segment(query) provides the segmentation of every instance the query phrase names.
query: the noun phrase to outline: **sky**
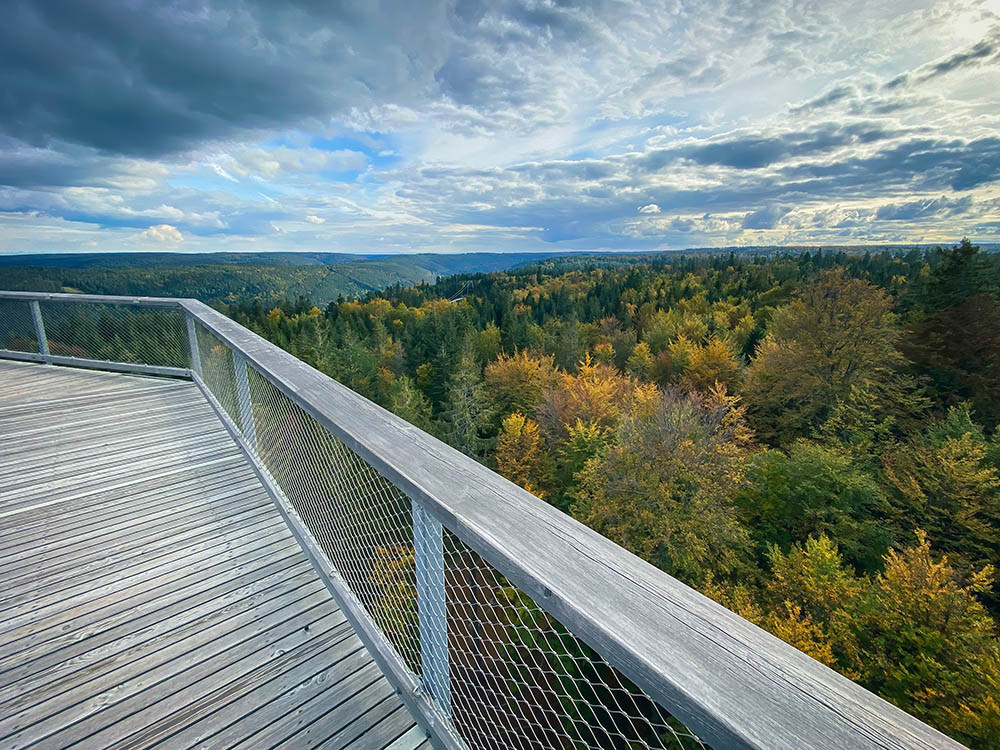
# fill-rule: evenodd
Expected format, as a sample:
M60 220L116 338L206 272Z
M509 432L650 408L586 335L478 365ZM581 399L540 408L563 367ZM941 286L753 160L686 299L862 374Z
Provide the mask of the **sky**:
M0 35L0 253L138 251L311 251L368 253L500 251L648 250L737 245L909 243L1000 242L1000 1L778 0L529 2L269 0L5 0Z

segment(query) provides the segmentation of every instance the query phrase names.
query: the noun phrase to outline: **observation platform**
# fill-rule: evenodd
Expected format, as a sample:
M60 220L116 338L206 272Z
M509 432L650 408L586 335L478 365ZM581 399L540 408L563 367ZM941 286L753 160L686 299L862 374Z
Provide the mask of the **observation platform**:
M197 385L191 381L0 360L0 748L145 748L426 748L431 744L321 580L243 452Z
M729 750L959 750L963 746L680 582L480 464L376 405L197 300L0 291L0 748L310 748L484 750Z

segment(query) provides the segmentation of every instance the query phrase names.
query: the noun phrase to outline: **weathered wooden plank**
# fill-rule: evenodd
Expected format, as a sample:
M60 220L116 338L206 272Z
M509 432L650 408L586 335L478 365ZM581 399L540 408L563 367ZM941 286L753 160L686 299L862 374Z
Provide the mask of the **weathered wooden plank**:
M231 446L212 444L202 449L180 450L145 457L124 471L121 466L97 467L75 478L81 480L74 485L72 476L37 484L19 495L13 492L0 502L0 518L36 509L68 500L64 492L70 490L81 492L89 491L100 491L113 482L126 481L138 471L158 471L176 465L187 466L218 465L235 457Z
M74 549L71 553L59 555L55 561L46 561L45 566L37 565L31 570L0 579L0 602L7 602L20 591L35 587L43 580L48 585L113 567L134 558L137 554L146 555L178 548L184 545L200 543L210 537L223 538L230 524L259 524L277 521L266 498L262 498L266 502L248 507L241 503L234 505L232 514L221 514L208 511L204 516L193 519L186 517L172 519L157 528L143 526L141 530L111 544Z
M230 686L234 698L202 718L191 723L162 743L162 747L177 748L197 747L202 750L213 747L229 749L236 742L284 717L289 710L335 682L338 688L357 674L359 665L371 665L371 658L346 626L338 636L341 640L334 650L328 646L321 648L306 660L302 661L305 651L297 655L297 661L269 681L253 686L247 681L241 680ZM204 706L198 706L199 712L204 713Z
M212 513L212 508L203 507L193 494L195 483L182 484L175 481L162 488L150 485L145 493L137 493L136 497L149 500L149 508L124 504L121 518L114 516L114 507L102 507L95 514L94 523L82 523L81 516L76 519L80 524L80 528L74 528L71 521L62 523L52 536L46 536L38 526L17 527L9 542L0 548L0 565L3 569L2 580L22 575L24 568L34 566L37 557L54 564L66 556L87 550L97 544L115 545L122 532L140 534L157 529L163 524L186 522L188 518L171 517L171 507L184 510L196 515ZM34 514L43 511L48 515L66 506L47 505L25 512ZM229 477L233 486L239 486L246 483L246 478L240 474L223 474ZM206 481L206 492L217 493L226 484ZM8 516L9 521L19 520L24 516Z
M22 438L27 439L34 432L43 432L60 426L70 429L88 426L95 427L115 415L119 417L117 425L122 427L131 426L133 417L146 418L158 413L158 418L166 423L172 421L180 422L180 418L174 416L177 410L197 408L208 414L204 402L186 389L151 389L145 388L119 394L93 393L59 409L56 403L45 400L23 399L16 410L10 405L0 416L0 422L21 433ZM5 433L4 440L9 440L11 436ZM37 402L40 408L34 408Z
M274 577L296 578L308 563L303 555L290 548L284 555L260 558L253 563L224 571L214 577L205 579L192 586L171 592L158 599L155 606L136 611L121 612L98 622L86 623L74 629L61 632L55 637L27 648L0 662L0 685L10 686L11 695L20 693L17 682L29 675L39 674L52 668L71 664L76 657L115 643L127 648L132 639L141 642L143 633L154 633L161 622L176 616L182 616L218 599L228 607L243 599L265 598L259 593L267 590ZM115 652L112 646L107 649L110 654ZM168 641L159 647L170 646Z
M142 437L150 442L136 448L136 436L98 438L75 449L37 450L35 462L23 455L11 461L0 473L0 482L12 489L31 485L40 478L58 478L95 465L118 466L148 455L170 454L180 447L198 447L214 443L218 444L228 439L228 433L219 429L218 421L204 415L186 424L182 433L176 426L163 426L157 431L151 431Z
M5 525L11 535L0 543L0 555L5 555L25 545L32 549L46 538L59 537L63 539L75 538L88 531L95 525L102 524L106 527L114 523L142 517L201 489L210 493L222 486L247 482L245 466L235 460L232 465L212 472L177 473L142 482L142 477L128 487L128 492L98 493L80 497L69 508L46 506L11 518L11 522Z
M23 499L43 492L48 493L68 481L78 484L88 477L100 478L130 473L137 467L156 464L160 459L173 460L180 458L199 458L209 454L232 453L237 449L225 441L226 433L213 426L207 432L174 436L162 444L143 444L107 454L99 452L95 455L54 465L47 473L41 468L36 472L45 477L45 481L38 481L36 477L24 477L14 473L15 479L8 479L0 493L0 503L4 503L13 498Z
M72 529L69 536L62 536L58 533L50 537L26 539L22 545L21 539L12 539L11 544L0 550L0 563L4 563L5 573L13 575L25 567L35 565L39 560L54 561L66 554L89 548L94 544L112 544L126 533L137 533L156 522L173 523L186 520L179 513L212 515L214 508L205 507L200 496L192 494L171 496L167 494L163 501L146 508L136 508L119 518L98 519L98 523L88 524L78 529ZM232 488L249 492L251 497L259 496L259 489L248 483L245 477L233 478ZM213 493L226 492L229 488L208 487L207 491ZM8 516L8 520L18 520L19 516ZM150 495L155 499L159 495Z
M360 649L336 664L328 664L319 672L277 696L267 695L265 704L258 709L246 714L198 743L199 750L228 750L241 742L248 742L256 746L269 747L297 731L311 718L316 719L320 714L342 710L353 710L353 706L341 709L342 704L373 683L385 681L366 649ZM310 707L309 703L322 694L322 699Z
M326 741L330 746L338 747L336 742L347 733L345 729L355 722L366 718L373 723L388 714L401 708L403 704L386 681L377 681L367 686L351 697L349 702L336 705L328 711L324 700L330 691L321 694L307 705L307 709L297 716L293 726L302 726L297 731L284 737L280 742L271 745L278 731L285 732L288 728L284 723L273 731L254 736L251 741L237 746L247 750L263 740L274 750L294 750L317 747Z
M4 291L0 291L0 299L77 302L78 303L85 302L115 305L128 305L140 307L178 307L179 299L170 297L139 297L104 295Z
M33 617L31 612L24 612L12 626L3 622L4 631L0 643L0 659L56 637L63 631L106 620L122 612L133 612L138 608L156 602L159 598L176 590L181 590L217 573L230 570L238 561L250 565L260 558L275 557L287 552L295 552L295 542L278 535L258 542L223 561L203 560L196 566L179 566L167 571L162 571L159 577L125 589L108 591L102 597L87 599L76 606L49 612L43 620L39 614Z
M188 691L179 691L153 707L157 718L147 717L145 725L130 736L116 740L116 746L123 750L135 750L155 745L169 737L174 746L194 746L205 735L225 726L227 709L240 710L239 701L252 695L260 689L279 695L315 673L325 659L336 662L362 648L347 622L342 619L338 627L323 631L323 620L308 627L311 637L295 647L267 657L241 673L240 669L248 665L227 666L225 674L215 681L209 691L196 684Z
M65 411L72 405L84 405L114 398L123 402L139 397L151 397L156 395L160 397L186 395L190 394L183 381L158 378L143 378L125 387L106 377L104 373L93 373L101 378L88 382L74 382L71 386L57 377L45 379L26 377L18 384L10 383L6 374L2 375L4 382L4 399L0 403L0 419L15 416L29 416L43 412L49 413ZM16 393L17 399L9 398Z
M428 740L425 730L418 726L413 726L398 738L389 744L384 746L384 750L414 750Z
M486 468L346 388L201 303L188 300L181 303L200 323L236 349L279 389L545 608L708 742L718 747L793 748L957 748L957 743L672 578Z
M194 618L189 613L179 626L177 618L169 618L137 633L135 642L116 640L77 655L72 661L76 668L68 670L65 662L32 674L32 679L5 685L3 711L5 716L40 715L46 705L68 705L78 696L97 694L101 685L122 684L132 678L172 662L177 666L193 657L188 656L194 649L206 646L197 656L206 657L216 652L211 642L242 632L247 633L246 627L266 622L276 623L325 600L314 577L295 588L284 582L272 582L269 587L259 589L259 595L253 598L243 597L229 603L213 602L211 607L199 607ZM40 681L45 676L59 678L44 683Z
M228 578L216 586L148 611L144 615L113 627L108 627L50 650L35 658L4 671L0 691L0 710L6 712L21 708L67 690L92 678L132 663L154 652L162 654L174 644L192 637L204 639L207 629L220 622L239 617L257 620L273 607L284 607L320 590L321 586L306 561L285 558L285 567L268 564L237 578Z
M203 429L214 419L214 415L193 411L174 411L173 415L186 417L185 422L175 423L151 422L147 425L140 425L102 434L86 436L79 433L68 435L63 433L49 434L31 440L19 441L10 446L1 448L5 457L4 473L9 473L19 467L27 468L44 464L54 459L69 460L86 451L98 449L106 451L131 443L138 439L148 440L169 438L181 425L199 430Z
M179 378L190 378L190 371L185 368L166 366L91 359L66 356L29 353L0 349L0 357L17 360L60 365L77 368L85 368L115 372L152 374Z
M92 370L71 370L66 368L38 363L0 359L0 368L4 381L16 387L22 384L44 385L60 381L64 384L71 383L73 388L83 390L96 383L115 383L115 377L119 379L116 387L124 392L139 384L158 384L174 386L184 384L173 380L137 374L111 373ZM0 400L8 398L6 389Z
M217 508L198 507L192 499L193 509L191 514L180 517L169 515L169 507L163 507L164 518L150 519L134 525L128 534L102 539L93 537L63 536L64 547L58 548L58 554L42 555L35 565L6 573L0 581L5 590L0 595L0 601L8 601L21 586L33 586L43 578L47 585L59 583L65 578L82 576L121 564L126 564L137 555L153 555L179 548L188 543L199 543L208 533L224 538L230 523L236 529L274 519L265 497L255 496L253 488L236 487L228 505ZM23 554L14 558L20 560L29 556ZM99 528L90 533L101 535Z
M0 603L0 618L14 617L15 613L26 610L44 617L51 608L69 608L76 602L90 599L105 592L121 590L160 576L177 565L187 565L205 559L222 559L233 553L233 547L279 536L286 531L279 518L272 517L261 522L238 525L225 535L216 534L197 543L177 546L166 551L132 554L124 561L110 568L104 567L66 579L49 580L26 591L6 595Z
M139 376L132 377L89 370L90 377L81 379L79 371L68 368L52 368L69 376L65 379L54 375L19 378L15 383L8 383L7 375L3 375L5 383L4 393L0 403L0 414L6 415L24 411L27 406L36 404L50 412L58 410L58 404L91 404L103 399L108 400L115 396L120 397L124 403L137 397L150 398L158 394L163 398L179 398L185 395L193 395L187 387L188 381L169 378L158 378ZM127 379L122 383L114 383L116 377Z
M40 722L47 725L31 731L41 736L64 729L91 715L116 706L114 714L102 714L99 729L110 728L120 718L129 717L132 731L146 726L146 722L131 719L129 709L154 709L147 716L170 708L156 703L186 690L186 697L208 695L215 684L222 684L239 675L229 670L242 658L251 664L268 663L270 649L292 646L296 641L287 639L291 635L300 640L302 627L322 622L324 628L340 628L345 620L324 604L322 592L317 589L307 594L293 592L266 602L260 612L245 612L220 622L212 623L207 636L171 640L168 648L143 654L137 659L101 673L90 674L90 680L74 680L69 689L44 691L34 701L22 700L11 704L25 707L0 720L0 737L7 735L4 742ZM124 725L113 729L121 738L128 734ZM172 706L185 705L175 697Z
M218 648L218 652L207 658L191 652L160 667L148 670L123 683L99 681L81 688L92 692L85 700L66 705L58 704L59 711L1 738L4 747L15 750L42 740L58 746L85 740L94 747L119 746L122 738L153 724L186 704L199 694L211 692L212 686L222 680L234 679L269 661L275 651L289 651L334 627L345 627L345 619L328 600L288 617L286 612L275 615L286 618L279 623L263 620L198 648ZM211 682L184 693L187 688L207 678ZM77 696L59 696L67 702ZM80 721L95 716L96 722ZM5 730L0 722L0 734Z
M5 443L21 443L37 436L51 437L51 433L63 431L73 435L124 424L130 424L133 418L169 419L179 409L193 408L204 409L204 403L186 393L176 398L167 398L138 393L123 403L116 404L99 401L84 405L68 414L60 412L57 420L46 417L32 421L24 418L13 420L9 427L10 432L5 431L0 439Z
M415 725L413 719L401 705L397 710L380 717L375 721L371 721L378 712L369 712L363 715L337 735L329 738L317 747L358 750L381 750Z

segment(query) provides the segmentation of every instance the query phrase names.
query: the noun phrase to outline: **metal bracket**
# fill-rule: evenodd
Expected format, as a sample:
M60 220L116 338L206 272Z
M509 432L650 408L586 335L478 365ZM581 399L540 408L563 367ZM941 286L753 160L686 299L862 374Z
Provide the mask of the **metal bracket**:
M199 348L197 338L196 328L194 318L189 312L186 316L186 324L192 371L201 378L203 374Z
M49 346L39 303L37 300L30 300L29 303L37 339L39 353L47 358L50 354Z
M237 398L242 428L243 433L251 449L256 452L258 447L252 403L249 386L247 361L241 354L233 351L232 356L237 392Z
M417 502L413 500L412 509L419 630L420 634L421 669L424 685L446 715L451 716L450 674L448 650L448 628L443 547L443 528L441 523L423 509Z

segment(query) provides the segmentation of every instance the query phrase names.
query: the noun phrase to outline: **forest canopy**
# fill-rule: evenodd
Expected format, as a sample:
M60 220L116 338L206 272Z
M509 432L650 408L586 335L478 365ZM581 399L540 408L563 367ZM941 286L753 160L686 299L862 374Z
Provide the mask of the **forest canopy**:
M805 253L767 258L721 255L613 265L554 259L513 271L462 275L319 306L304 298L266 305L248 299L222 307L227 314L342 382L485 464L647 560L915 715L975 748L1000 746L1000 594L995 577L1000 551L1000 262L965 240L959 246L904 253Z

